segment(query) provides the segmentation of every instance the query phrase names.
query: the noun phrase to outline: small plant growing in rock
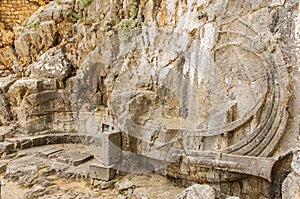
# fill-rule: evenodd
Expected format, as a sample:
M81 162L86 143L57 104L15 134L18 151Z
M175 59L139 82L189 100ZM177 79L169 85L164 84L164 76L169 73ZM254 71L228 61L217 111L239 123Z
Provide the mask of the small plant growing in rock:
M40 22L36 21L38 22L27 23L29 24L24 24L24 27L33 28L34 29L38 29L40 26Z
M106 36L111 37L115 35L115 30L116 20L113 18L109 18L108 20L104 21L103 26L99 29L104 32L105 32Z
M62 3L62 0L55 0L55 2L59 5L63 4Z
M92 111L92 112L96 110L97 108L97 106L93 104L90 106L90 111Z
M70 21L72 21L74 23L78 20L82 18L82 15L78 13L72 11L68 11L66 14Z
M109 18L108 20L104 21L103 25L100 29L105 32L106 32L113 29L113 28L116 24L116 20L113 18Z
M99 25L100 25L99 20L96 21L98 22L93 23L91 29L91 31L96 31L97 30Z
M148 119L149 120L153 121L154 119L154 112L151 112Z
M120 40L126 42L133 37L135 33L141 30L142 23L137 19L123 19L116 25L120 38Z
M128 42L134 35L137 32L141 30L142 25L144 25L138 18L137 20L138 10L138 4L136 0L130 0L129 18L122 19L121 21L117 23L115 19L113 18L106 20L101 28L102 31L106 33L106 36L110 37L114 36L116 32L118 33L119 37L120 40L124 42Z
M115 31L113 30L109 30L111 31L106 32L106 34L104 34L108 37L112 37L115 36Z
M87 23L87 16L85 14L82 18L83 23L86 25Z
M130 8L129 15L131 19L135 19L137 17L138 13L138 4L136 0L131 0L130 3Z
M82 7L85 8L94 1L92 0L80 0Z

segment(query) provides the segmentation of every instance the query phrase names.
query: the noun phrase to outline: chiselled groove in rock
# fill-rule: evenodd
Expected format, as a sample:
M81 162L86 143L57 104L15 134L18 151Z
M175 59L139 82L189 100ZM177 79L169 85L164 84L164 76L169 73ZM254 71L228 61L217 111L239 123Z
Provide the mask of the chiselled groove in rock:
M255 140L255 146L247 152L243 154L246 154L244 155L257 156L259 153L259 151L267 147L268 147L268 145L276 134L278 133L277 131L278 127L281 123L281 122L283 115L283 111L284 107L280 107L278 111L277 110L276 115L272 123L272 126L264 133L265 135L258 136ZM262 132L259 133L263 133L263 130Z
M228 30L221 30L216 33L221 34L219 33L223 34L221 33L227 34L229 33L230 34L242 36L243 38L247 38L249 41L253 41L254 40L250 37L252 36L247 35L247 34L240 31ZM217 49L221 49L221 48L223 45L220 46L215 48L217 51Z
M237 19L240 23L244 25L254 33L257 35L259 33L252 27L250 26L252 25L250 25L244 21L240 18L238 19Z
M240 155L245 154L254 147L255 147L257 143L263 139L265 135L269 130L272 125L274 119L276 115L276 110L274 110L274 103L278 100L276 96L274 97L272 97L272 99L269 105L268 111L266 115L268 115L267 116L264 122L260 123L260 126L255 129L251 134L251 135L247 137L242 141L228 148L228 149L224 151L227 152ZM260 140L258 141L255 140Z
M238 47L250 53L251 53L260 58L261 57L258 53L254 52L253 53L253 49L246 47L248 46L244 46L239 42L229 42L227 43L219 45L221 46L216 46L214 50L217 51L230 46L237 47Z
M286 122L287 114L285 114L286 110L285 104L287 100L285 99L286 97L285 91L280 91L286 87L280 86L275 86L275 90L272 92L275 92L275 96L273 98L270 103L272 108L272 112L266 115L269 121L262 125L263 128L257 128L255 132L243 142L241 142L233 146L226 150L227 151L234 154L243 154L248 155L255 156L259 155L261 150L266 149L273 151L268 145L268 144L272 143L272 146L275 147L279 140L282 135L282 127L280 126L285 126ZM261 155L270 155L265 153L264 153ZM274 137L277 138L271 142ZM280 129L280 131L277 130Z
M250 111L240 118L230 123L228 123L221 127L215 127L211 129L208 130L204 129L196 129L196 133L191 136L193 136L197 137L204 136L204 137L215 136L222 134L223 132L227 132L232 131L240 127L252 119L252 118L264 104L264 100L265 96L258 100L259 102L250 109Z
M276 147L278 144L283 135L286 130L286 126L288 121L289 115L288 111L286 111L286 107L282 108L284 109L281 123L279 125L276 133L270 142L271 143L268 143L267 147L263 148L263 149L259 154L259 156L264 157L270 157L276 148Z
M262 177L270 181L272 168L275 160L271 163L264 163L270 166L261 173L254 171L246 170L251 164L260 165L259 161L263 159L259 157L269 157L275 149L282 136L286 126L289 114L286 109L288 98L286 87L289 82L283 83L278 79L279 74L286 74L287 71L279 66L274 64L273 60L267 61L270 55L263 46L258 46L254 49L252 45L256 42L256 37L251 37L233 30L228 29L225 31L219 31L218 34L226 33L231 36L239 35L253 43L244 44L243 40L230 40L230 38L224 43L214 45L215 59L219 58L216 52L222 53L232 47L238 55L237 59L242 60L242 55L236 50L239 49L245 51L254 55L256 60L260 60L260 65L256 65L265 69L266 85L265 93L262 98L257 101L255 108L250 110L247 114L240 119L241 124L232 129L218 128L190 131L183 129L176 129L181 132L187 131L188 137L193 137L192 145L196 144L200 139L199 153L189 150L186 151L190 158L189 165L197 165L201 168L211 168L218 170L222 170L225 168L232 172L245 173ZM261 119L256 127L243 138L232 145L222 150L224 157L234 156L236 155L241 157L248 156L253 157L253 162L248 162L242 167L233 158L231 162L226 160L220 154L220 157L208 156L205 152L201 152L201 146L208 136L217 136L231 134L240 127L247 125L247 122L253 120L259 110L261 110ZM244 68L243 63L239 63L248 83L252 82L252 78ZM250 29L257 35L259 34L248 23L238 18L238 21L246 26ZM238 119L222 127L231 127ZM202 176L200 180L205 181L207 176ZM215 179L211 181L219 181L220 179ZM170 145L170 141L164 144ZM193 175L194 178L200 177ZM253 92L251 97L254 97ZM211 149L204 149L209 151Z
M279 92L281 93L279 103L280 104L276 105L280 107L276 110L277 114L275 119L274 120L271 128L266 135L262 140L258 141L258 145L255 149L254 147L251 152L247 153L247 155L254 155L256 156L260 154L260 156L264 156L264 155L268 156L271 155L267 152L263 153L259 152L265 150L269 151L273 151L272 149L274 148L280 139L283 134L283 129L285 128L288 115L286 108L286 105L283 103L286 101L284 92L285 87L284 87L280 85L275 87L281 87L278 89L282 90ZM269 146L271 143L273 147Z
M241 155L246 153L254 147L256 146L256 141L254 140L258 137L260 137L259 140L263 139L265 135L269 130L269 129L271 126L276 113L273 108L275 101L279 100L277 98L277 97L272 95L271 98L270 102L268 103L267 110L267 114L266 112L267 117L262 121L261 121L259 125L250 135L240 142L230 147L223 151L226 152L235 154L239 154Z
M95 0L84 9L78 0L51 1L52 2L38 11L27 20L19 33L8 30L2 31L0 22L0 35L6 35L0 42L0 77L8 77L1 81L0 110L0 154L4 157L11 157L21 150L37 146L68 143L81 143L105 163L106 167L96 166L91 168L100 171L91 177L98 179L102 171L108 175L102 177L109 180L113 177L109 172L116 168L120 171L127 171L134 164L141 164L153 171L160 171L165 175L199 183L208 182L217 185L222 189L227 188L243 197L244 191L251 183L262 182L258 187L271 180L273 166L279 156L286 152L288 143L291 130L295 126L297 116L290 107L291 102L298 109L298 92L294 101L289 101L289 86L299 79L294 70L294 57L288 53L295 51L292 46L293 39L291 35L293 10L298 4L293 4L297 0L272 0L268 1L234 0L205 0L201 1L187 0L176 1L156 0L123 1ZM122 33L131 35L128 41L122 41ZM11 132L6 127L15 123L17 127ZM21 138L14 136L14 132L20 133ZM80 164L84 158L73 164ZM137 156L136 160L131 156ZM256 194L253 198L259 198Z
M230 123L228 123L223 126L219 127L215 127L211 129L207 130L208 129L195 129L195 131L190 131L184 128L178 129L171 129L169 130L183 131L187 131L185 132L189 134L189 136L196 137L206 137L217 136L222 134L225 132L229 132L241 127L242 126L246 123L250 121L253 117L264 104L264 97L262 97L257 104L253 106L250 110L250 112L247 112L245 115L238 119Z

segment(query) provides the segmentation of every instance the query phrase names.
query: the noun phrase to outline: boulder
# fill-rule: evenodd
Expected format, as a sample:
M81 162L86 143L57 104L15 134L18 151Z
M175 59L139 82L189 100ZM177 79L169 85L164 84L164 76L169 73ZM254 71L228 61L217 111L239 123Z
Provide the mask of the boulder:
M66 58L65 58L64 54L61 49L53 48L52 48L41 56L40 56L36 62L32 63L29 67L30 75L34 77L39 77L39 78L43 77L48 78L54 78L58 80L62 80L71 74L71 66Z

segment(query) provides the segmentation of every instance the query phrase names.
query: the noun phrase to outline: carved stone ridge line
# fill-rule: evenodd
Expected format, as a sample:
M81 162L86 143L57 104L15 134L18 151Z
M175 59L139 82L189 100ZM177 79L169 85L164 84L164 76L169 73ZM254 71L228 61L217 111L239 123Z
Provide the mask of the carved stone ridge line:
M256 176L261 177L271 182L271 176L273 165L276 163L277 159L273 158L254 157L250 156L240 156L214 152L204 152L204 153L196 151L187 151L194 156L189 156L183 157L183 163L190 165L194 165L206 168L212 168L217 170L234 172L244 174L252 175ZM211 154L208 156L206 155Z

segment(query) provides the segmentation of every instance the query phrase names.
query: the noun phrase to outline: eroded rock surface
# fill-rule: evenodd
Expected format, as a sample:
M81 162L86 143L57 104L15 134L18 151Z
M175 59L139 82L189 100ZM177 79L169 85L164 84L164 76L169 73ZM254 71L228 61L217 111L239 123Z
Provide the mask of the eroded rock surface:
M298 150L293 152L293 159L291 165L293 170L292 173L290 173L284 181L282 185L282 197L283 199L290 198L295 198L295 199L300 197L300 151Z
M176 195L176 199L188 199L201 198L214 199L215 197L215 192L213 188L208 185L202 185L196 184L191 186L190 186L177 196Z
M41 7L20 26L10 27L0 22L0 153L3 160L34 158L39 162L26 165L24 172L16 168L17 160L1 162L1 169L10 168L11 172L6 175L8 179L16 179L31 188L26 198L48 197L58 188L52 187L53 181L38 172L42 164L55 173L64 177L87 178L86 166L80 166L83 161L91 161L92 156L102 163L104 171L110 173L112 169L122 172L154 171L185 184L194 183L206 183L216 192L207 197L225 198L233 195L242 198L272 198L289 197L298 193L296 159L292 165L294 171L287 175L289 169L283 156L296 149L299 138L300 77L299 73L300 53L300 17L299 2L295 0L224 1L220 0L156 1L119 1L98 0L88 1L63 0L50 2ZM84 144L89 153L78 155L79 160L74 160L75 154L52 149L31 156L19 157L18 152L47 144ZM122 194L117 197L144 197L144 190L129 180L118 185ZM207 194L211 191L199 191L185 191L182 196ZM94 178L94 183L104 188L111 185ZM53 160L52 169L48 168L49 159ZM95 197L89 194L75 197ZM280 164L285 165L284 169L278 168Z

